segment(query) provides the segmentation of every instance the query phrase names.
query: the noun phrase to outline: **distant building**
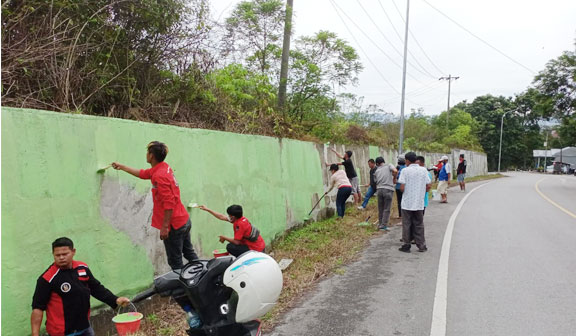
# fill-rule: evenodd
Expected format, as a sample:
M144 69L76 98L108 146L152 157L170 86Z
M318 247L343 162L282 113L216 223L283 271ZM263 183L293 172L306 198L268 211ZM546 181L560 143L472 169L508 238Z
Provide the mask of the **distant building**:
M549 165L544 163L545 158L547 162L551 162L554 161L554 158L556 154L560 152L561 149L555 148L551 148L553 149L545 150L533 150L533 155L535 162L535 168L538 168L543 166L547 166Z
M554 154L554 161L557 162L561 162L564 164L569 164L572 168L576 167L576 147L565 147Z

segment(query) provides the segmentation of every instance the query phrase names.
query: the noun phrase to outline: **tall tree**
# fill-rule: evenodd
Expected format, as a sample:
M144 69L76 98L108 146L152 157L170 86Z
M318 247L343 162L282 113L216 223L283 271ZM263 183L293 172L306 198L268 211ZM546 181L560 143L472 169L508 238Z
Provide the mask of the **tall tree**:
M290 97L290 113L301 121L311 109L325 109L329 106L314 106L314 101L326 103L326 97L333 96L333 87L357 83L358 75L363 68L355 49L344 40L337 37L336 33L325 31L320 31L314 35L302 37L296 41L294 49L291 53L291 65L289 81Z
M558 58L548 62L545 69L538 74L534 80L534 84L539 93L537 101L544 117L555 118L561 121L561 125L559 128L559 134L565 145L576 145L576 51L566 51Z
M281 55L281 48L279 43L283 31L284 13L283 2L279 0L252 0L250 1L243 1L238 4L232 12L230 17L226 19L226 33L223 40L223 47L225 55L235 58L240 58L248 63L252 70L256 70L264 74L273 69L274 74L278 71L279 59Z

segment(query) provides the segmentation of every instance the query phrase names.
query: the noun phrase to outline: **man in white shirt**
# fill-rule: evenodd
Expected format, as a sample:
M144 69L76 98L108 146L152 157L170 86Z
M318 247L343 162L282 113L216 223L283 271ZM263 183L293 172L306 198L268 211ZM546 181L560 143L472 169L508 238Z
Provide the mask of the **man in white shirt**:
M416 162L417 155L413 152L408 152L405 156L407 167L403 169L402 173L398 181L400 188L403 193L402 200L402 205L403 240L404 244L399 250L403 252L410 252L411 245L409 245L413 236L420 253L427 251L424 233L423 217L424 203L424 195L430 188L431 180L425 167L420 167Z

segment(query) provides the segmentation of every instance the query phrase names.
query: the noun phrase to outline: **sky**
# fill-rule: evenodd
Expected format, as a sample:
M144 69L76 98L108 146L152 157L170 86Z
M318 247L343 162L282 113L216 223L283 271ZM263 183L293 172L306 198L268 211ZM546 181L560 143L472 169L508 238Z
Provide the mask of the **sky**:
M473 1L451 0L410 0L408 51L405 113L409 114L412 110L423 109L425 115L436 115L446 110L448 101L448 81L438 79L452 75L460 78L451 82L451 106L466 99L470 103L475 97L486 94L509 96L520 93L530 86L535 75L544 68L548 61L558 57L565 50L575 50L576 30L576 0L493 0ZM363 97L363 105L376 104L387 112L399 115L401 110L402 58L407 0L294 0L294 25L292 41L300 36L311 35L321 30L333 31L356 49L364 66L357 86L337 88L337 93L350 92ZM240 0L211 0L213 17L224 20ZM492 48L476 38L472 34L487 42Z

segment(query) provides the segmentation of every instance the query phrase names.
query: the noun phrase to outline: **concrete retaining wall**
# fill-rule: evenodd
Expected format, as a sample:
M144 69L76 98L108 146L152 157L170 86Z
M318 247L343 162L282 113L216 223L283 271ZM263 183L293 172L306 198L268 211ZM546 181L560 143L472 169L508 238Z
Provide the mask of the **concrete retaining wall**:
M108 169L103 175L97 172L114 160L136 168L148 168L145 158L146 146L152 140L164 141L171 149L166 160L174 170L185 206L193 201L223 212L229 204L241 204L247 217L259 228L268 243L277 235L304 220L313 205L324 192L329 176L324 162L339 162L326 145L300 141L169 126L116 119L2 107L2 313L3 335L19 335L28 333L31 298L37 278L52 262L50 242L61 236L68 236L75 242L77 249L76 259L87 263L97 278L115 293L130 295L149 285L154 275L168 269L158 231L150 227L152 204L149 181L140 180L126 173ZM222 248L217 235L232 235L231 225L217 220L208 214L196 209L189 209L193 225L192 242L202 256L209 257L213 249ZM372 146L330 145L341 153L349 149L354 152L353 159L363 184L368 182L367 159L381 155L389 162L395 162L396 152ZM486 173L486 157L482 154L466 152L469 165L469 176ZM334 197L328 197L322 205L329 209L334 207ZM428 163L443 154L426 154ZM460 153L453 150L452 160Z

